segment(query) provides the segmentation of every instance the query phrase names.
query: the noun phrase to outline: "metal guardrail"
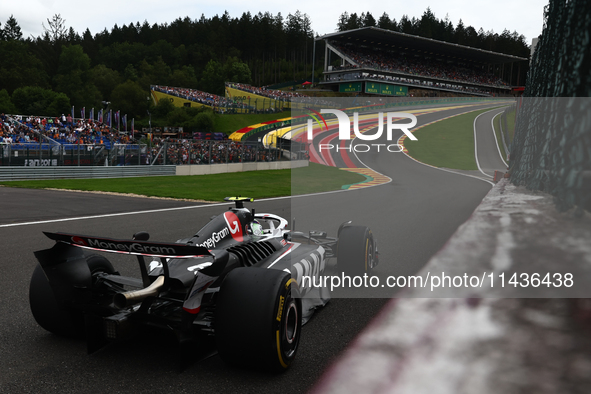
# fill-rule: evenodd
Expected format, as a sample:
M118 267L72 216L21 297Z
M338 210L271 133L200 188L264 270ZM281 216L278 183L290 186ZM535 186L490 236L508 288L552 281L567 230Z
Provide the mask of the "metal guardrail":
M155 145L151 147L141 144L117 144L109 146L94 144L66 144L59 146L51 146L47 144L32 143L28 144L0 144L0 168L4 166L43 167L76 166L103 166L107 167L128 166L202 164L222 164L280 160L284 147L277 146L270 149L255 141L246 142L205 140L182 140L182 142L163 142L159 145ZM285 149L290 150L288 145Z
M43 179L64 179L87 178L115 178L126 177L153 176L176 175L176 166L172 165L161 165L159 166L119 166L115 167L101 166L83 166L79 167L73 166L37 167L25 167L21 166L17 167L0 167L0 181Z
M60 144L54 145L46 143L14 143L12 144L0 144L0 166L25 166L29 167L60 166L98 166L141 165L146 164L146 157L148 153L148 146L141 144L115 144L111 145L93 144Z

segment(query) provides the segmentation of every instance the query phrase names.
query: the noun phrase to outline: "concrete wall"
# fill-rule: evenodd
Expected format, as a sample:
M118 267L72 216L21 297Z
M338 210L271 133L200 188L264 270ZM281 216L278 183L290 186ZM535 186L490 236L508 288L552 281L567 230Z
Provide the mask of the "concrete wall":
M504 394L533 393L542 394L591 392L591 308L589 280L591 268L591 215L588 211L579 216L574 209L563 213L556 210L552 196L512 185L504 178L489 193L467 222L462 225L447 243L418 274L425 278L428 273L433 277L481 274L494 275L496 281L494 286L488 281L481 286L452 287L448 293L419 287L408 287L398 293L333 366L329 368L310 393L319 394L395 393ZM571 287L520 282L518 286L500 283L499 275L504 272L508 279L512 273L573 273Z
M232 163L226 164L198 165L184 165L176 167L176 175L199 175L214 174L236 172L268 170L288 169L308 166L309 162L306 160L295 160L291 161L265 162Z

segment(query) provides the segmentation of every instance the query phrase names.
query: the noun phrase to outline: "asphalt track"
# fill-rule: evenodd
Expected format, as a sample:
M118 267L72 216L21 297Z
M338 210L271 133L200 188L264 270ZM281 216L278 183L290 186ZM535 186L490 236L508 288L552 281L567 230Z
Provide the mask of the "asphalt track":
M28 283L36 262L32 252L52 246L52 242L43 236L42 231L62 231L125 238L140 230L150 231L153 240L170 241L192 234L213 215L225 210L230 204L205 205L189 202L39 190L0 188L2 211L0 218L0 236L3 254L0 293L0 393L61 393L200 392L205 393L234 392L249 393L306 392L388 300L377 293L362 294L365 298L335 298L304 327L301 345L297 359L290 371L279 376L226 367L217 356L194 363L179 374L176 343L167 337L143 336L131 341L112 345L92 355L86 355L84 341L60 338L46 332L35 323L28 306ZM490 184L481 180L435 169L413 161L398 153L387 155L358 154L359 160L391 178L393 182L380 186L344 192L255 202L252 206L259 212L272 212L288 218L296 216L298 229L325 229L334 236L338 223L344 219L370 226L379 244L381 261L375 272L380 276L410 274L419 270L469 216L490 188ZM116 257L113 264L124 274L135 274L135 260ZM418 124L467 110L463 108L424 115ZM483 150L487 143L478 140Z

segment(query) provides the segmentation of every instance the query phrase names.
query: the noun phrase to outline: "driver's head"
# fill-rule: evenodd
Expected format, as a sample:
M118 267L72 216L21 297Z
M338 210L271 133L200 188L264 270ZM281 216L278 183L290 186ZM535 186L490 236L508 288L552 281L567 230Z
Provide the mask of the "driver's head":
M248 233L256 236L260 236L263 235L263 228L261 224L256 220L253 220L248 227L247 232L248 230Z

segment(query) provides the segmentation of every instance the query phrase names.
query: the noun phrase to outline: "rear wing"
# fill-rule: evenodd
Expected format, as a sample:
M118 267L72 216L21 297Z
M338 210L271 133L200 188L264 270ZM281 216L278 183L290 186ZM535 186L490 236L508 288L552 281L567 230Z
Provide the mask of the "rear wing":
M193 246L184 244L172 243L151 242L135 240L124 240L63 233L59 233L43 232L47 237L55 241L82 248L100 251L141 256L149 256L167 258L193 258L203 256L213 256L207 248L200 246Z

